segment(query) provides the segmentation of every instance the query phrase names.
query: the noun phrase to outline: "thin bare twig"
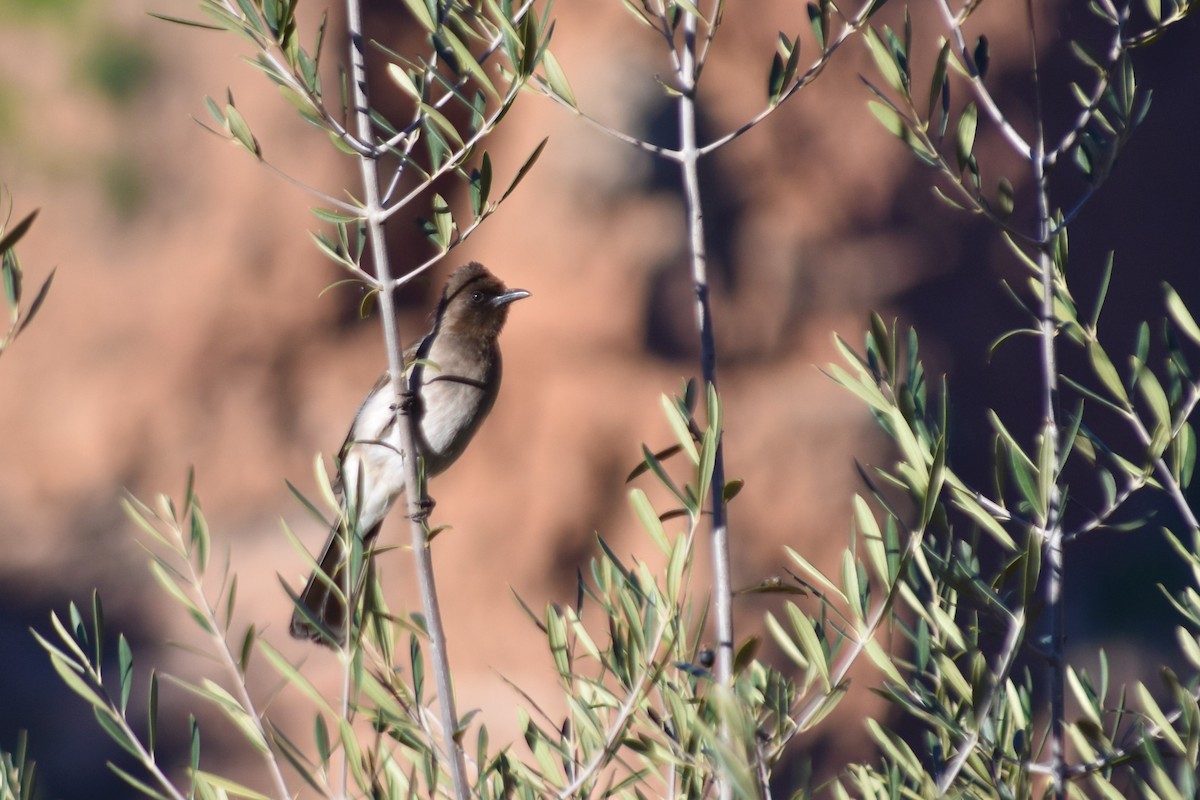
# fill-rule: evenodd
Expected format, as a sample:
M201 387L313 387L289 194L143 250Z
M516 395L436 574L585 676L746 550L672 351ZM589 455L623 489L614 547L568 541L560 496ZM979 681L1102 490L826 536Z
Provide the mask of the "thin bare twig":
M1111 83L1113 70L1121 54L1123 30L1129 11L1128 5L1119 11L1107 0L1103 1L1116 22L1113 27L1113 37L1106 55L1107 68L1100 71L1096 86L1091 96L1057 146L1048 151L1045 157L1046 168L1052 168L1062 156L1066 154L1075 144L1086 128L1088 123L1099 107Z
M981 105L1008 142L1023 158L1029 158L1032 152L1031 146L1012 125L998 106L979 73L966 43L962 25L964 20L955 15L950 9L948 0L937 0L937 5L940 10L953 38L957 56L961 58L966 69L975 94Z
M245 674L240 668L238 659L231 649L216 612L203 590L203 579L196 571L192 558L185 558L188 577L207 619L207 625L203 626L215 644L221 661L231 674L233 693L252 722L256 731L264 743L270 741L260 714L248 691ZM277 758L273 750L269 749L262 754L279 800L289 800L292 796L288 789ZM176 531L180 538L180 545L184 544L182 532Z
M422 183L407 194L386 207L379 205L380 224L427 190L430 183L445 174L459 167L462 161L471 153L475 146L487 136L511 105L520 89L522 84L518 82L511 86L497 109L480 125L478 130L464 142L459 149L444 158L442 165L427 175ZM388 281L380 279L382 284L387 285Z
M773 113L786 101L815 80L825 68L835 53L850 36L859 31L868 19L871 3L866 1L862 8L852 19L846 21L838 36L833 39L813 64L784 92L780 96L776 103L767 107L736 129L700 147L700 155L704 156L748 132Z
M652 677L656 677L663 665L658 663L655 656L667 631L669 619L664 615L653 637L645 651L650 656L640 673L637 680L618 709L614 723L610 727L603 746L597 751L590 762L579 769L572 781L556 793L559 800L573 798L586 782L592 779L618 749L630 720L638 705L643 700L646 687Z
M979 741L980 731L984 726L984 722L997 698L1003 692L1024 638L1026 619L1024 609L1020 608L1010 615L1009 630L1000 654L998 667L994 673L992 685L983 703L974 709L975 729L957 745L956 753L938 779L937 784L938 796L945 796L964 767Z
M414 415L403 414L395 427L398 447L407 456L404 460L407 511L423 610L430 643L430 654L437 687L442 729L442 744L449 767L457 800L468 800L470 792L463 751L456 738L458 719L451 682L445 635L436 588L429 542L421 511L425 492L419 476ZM391 288L390 265L384 235L385 213L381 203L378 164L373 157L361 154L358 160L363 184L367 231L378 281L385 289L379 293L380 320L386 345L390 380L396 409L401 408L409 388L396 321L396 311ZM368 91L361 0L346 0L350 49L352 94L358 134L365 142L373 138Z
M684 40L679 77L682 91L679 97L678 112L680 132L681 175L687 211L692 280L696 298L695 310L701 348L701 369L704 385L717 389L716 352L707 268L707 257L698 172L699 151L696 142L696 117L694 97L696 87L695 56L697 19L691 14L684 14ZM730 574L728 532L724 491L723 449L719 430L710 489L714 584L718 642L715 673L719 682L728 686L731 680L733 659L732 587Z
M291 68L280 61L275 51L278 47L278 43L263 38L252 27L244 26L241 30L253 40L260 51L260 56L266 60L274 74L289 88L305 99L311 108L340 140L361 156L373 156L376 151L370 144L371 138L356 137L340 122L329 113L322 101L311 92L305 84L296 78ZM244 19L241 7L227 0L213 0L220 3L225 12L238 19Z
M1040 467L1057 471L1060 458L1060 430L1057 352L1056 348L1057 322L1055 314L1055 266L1052 253L1050 202L1045 155L1044 114L1038 61L1036 25L1032 0L1026 0L1035 108L1035 138L1028 156L1035 190L1038 238L1038 258L1041 287L1039 331L1041 377L1041 448L1049 453L1048 459L1039 459ZM1042 498L1045 508L1039 531L1045 553L1046 573L1046 605L1051 628L1047 666L1050 672L1050 744L1053 769L1051 789L1058 800L1066 800L1065 765L1065 657L1066 623L1064 593L1064 533L1060 516L1061 487L1056 473L1048 482L1049 496Z

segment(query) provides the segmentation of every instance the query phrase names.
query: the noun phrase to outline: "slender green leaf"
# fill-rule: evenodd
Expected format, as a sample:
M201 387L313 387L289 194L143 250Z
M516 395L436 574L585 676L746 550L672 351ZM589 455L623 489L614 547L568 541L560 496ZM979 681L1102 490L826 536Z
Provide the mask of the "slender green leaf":
M974 102L969 102L961 113L956 130L956 153L958 165L960 172L966 169L973 152L977 127L978 110Z
M1167 307L1171 317L1182 332L1196 344L1200 344L1200 327L1176 291L1169 285L1165 285Z

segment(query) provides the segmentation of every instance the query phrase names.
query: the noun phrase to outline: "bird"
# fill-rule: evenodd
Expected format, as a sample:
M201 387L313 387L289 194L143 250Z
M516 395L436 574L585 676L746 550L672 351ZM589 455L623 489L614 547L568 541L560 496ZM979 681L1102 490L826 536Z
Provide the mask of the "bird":
M512 302L531 296L525 289L511 289L480 264L473 261L450 274L435 313L431 331L403 355L411 393L400 408L416 417L414 446L420 456L424 475L429 478L447 470L461 455L495 403L501 381L501 357L498 341ZM398 424L403 424L391 385L390 374L386 369L359 408L340 452L334 488L340 497L342 519L332 527L317 565L295 602L290 628L292 636L338 647L345 643L350 618L361 594L373 545L388 512L405 489L405 455L399 447ZM346 595L347 540L343 524L362 542L363 563Z

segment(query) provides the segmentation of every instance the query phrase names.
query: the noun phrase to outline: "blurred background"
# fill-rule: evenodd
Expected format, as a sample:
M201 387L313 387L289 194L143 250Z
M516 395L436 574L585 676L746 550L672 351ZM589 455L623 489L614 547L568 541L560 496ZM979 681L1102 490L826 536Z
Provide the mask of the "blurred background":
M315 201L198 125L205 94L222 101L228 86L273 164L333 194L357 185L354 164L295 116L231 36L165 24L147 13L197 17L193 5L162 0L0 0L0 178L15 198L15 217L42 210L19 250L31 286L57 267L53 288L38 318L0 363L0 750L27 728L47 798L128 797L104 762L123 758L53 674L28 631L100 589L111 630L129 635L141 666L222 678L213 666L163 641L188 637L189 623L155 585L119 497L180 496L191 464L219 552L240 575L238 630L250 622L321 681L335 679L335 658L286 636L290 604L276 576L297 584L306 568L281 531L282 519L315 549L326 533L287 492L284 479L315 495L314 458L335 454L358 403L385 363L377 319L360 320L356 289L321 290L342 275L311 246ZM849 41L817 83L703 165L730 477L747 482L731 509L735 584L745 587L782 571L786 544L828 569L847 543L856 461L888 465L890 455L863 407L818 371L835 356L834 331L860 346L869 308L918 328L930 376L947 374L954 405L950 456L966 474L982 478L991 446L984 410L994 406L1021 437L1034 432L1035 353L1031 338L987 351L998 334L1023 321L998 284L1023 277L990 227L933 199L929 173L871 118L859 74L875 74L862 42ZM402 298L404 341L423 333L446 273L473 259L535 296L515 307L503 336L506 382L495 410L463 460L433 483L434 523L454 526L437 540L435 555L461 709L481 708L494 740L519 739L508 678L541 698L553 666L510 592L536 607L574 600L576 568L587 563L601 533L620 555L650 555L625 502L625 479L645 443L669 442L657 397L698 372L680 201L675 173L530 93L489 143L500 186L545 135L550 142L540 162L498 216ZM1200 122L1200 24L1193 18L1135 59L1140 82L1154 91L1154 106L1107 185L1070 230L1076 295L1086 307L1109 249L1118 253L1102 334L1114 353L1129 352L1138 320L1161 317L1161 281L1169 281L1196 307L1200 164L1190 143ZM1093 535L1067 551L1071 647L1088 654L1102 643L1119 670L1149 675L1167 656L1172 616L1152 586L1181 581L1156 529L1170 517L1134 533ZM559 3L553 45L583 108L611 125L670 144L673 115L654 79L668 70L657 40L614 3ZM804 8L789 0L731 4L702 82L703 131L727 132L762 107L777 33L807 30ZM1061 130L1077 113L1066 82L1090 82L1062 41L1067 33L1093 42L1100 31L1081 0L1037 3L1049 131ZM984 5L972 33L987 32L993 52L989 83L1025 131L1032 120L1023 16L999 1ZM861 684L844 704L843 718L797 748L827 775L862 749L862 715L880 707ZM991 128L981 126L979 156L990 181L1006 173L1017 187L1017 218L1029 211L1027 187ZM913 71L923 86L936 55L937 19L916 3ZM370 32L384 42L413 41L399 3L368 3ZM382 567L393 608L414 604L409 560L397 550ZM166 751L181 745L193 699L164 690ZM414 225L391 229L393 257L411 264L427 253ZM205 758L237 758L216 720L204 737ZM281 699L270 707L275 719L310 731L308 712ZM765 604L738 601L741 631L756 631ZM255 696L270 701L277 682L260 663L253 672ZM1083 184L1065 176L1058 201L1069 206ZM252 761L240 777L261 786ZM898 25L898 2L879 19ZM324 9L301 3L310 24Z

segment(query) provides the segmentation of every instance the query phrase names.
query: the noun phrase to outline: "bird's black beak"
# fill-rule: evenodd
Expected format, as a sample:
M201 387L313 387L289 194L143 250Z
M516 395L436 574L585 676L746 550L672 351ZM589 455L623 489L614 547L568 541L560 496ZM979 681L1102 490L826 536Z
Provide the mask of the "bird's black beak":
M496 307L500 307L508 304L514 301L531 296L529 291L519 289L515 289L495 297L491 300L491 304Z

